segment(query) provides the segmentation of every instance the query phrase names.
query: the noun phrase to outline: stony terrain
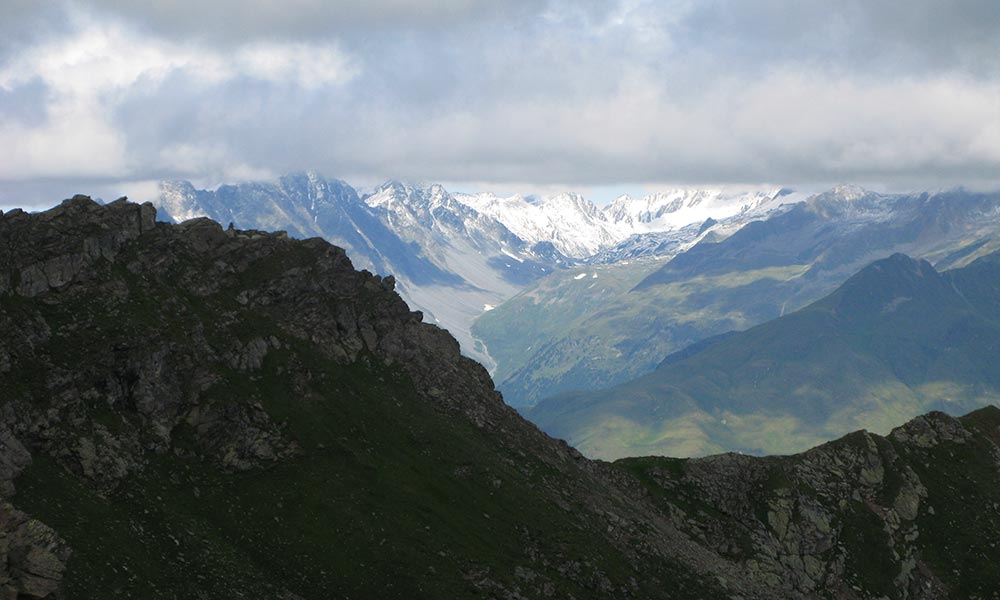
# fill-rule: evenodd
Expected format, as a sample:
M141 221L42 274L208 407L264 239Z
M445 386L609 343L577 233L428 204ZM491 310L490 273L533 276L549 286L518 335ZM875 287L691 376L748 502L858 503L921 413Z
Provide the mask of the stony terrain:
M482 366L462 356L453 337L420 319L393 291L394 280L355 271L343 251L319 239L296 241L281 234L228 230L205 218L174 225L156 222L154 207L120 200L105 207L79 196L43 214L0 214L0 590L10 598L629 598L989 598L1000 586L995 543L1000 527L1000 411L989 408L959 420L936 413L917 419L884 438L860 432L797 456L760 459L728 455L685 461L663 458L631 459L612 464L589 461L561 442L547 437L505 405Z
M733 454L686 460L655 458L626 459L617 463L641 477L664 511L684 511L689 533L720 554L744 565L746 575L782 590L776 597L886 598L996 598L1000 587L1000 577L991 563L1000 555L994 536L1000 527L1000 491L997 487L1000 411L991 406L959 419L935 412L913 420L884 438L861 431L795 456L762 458Z

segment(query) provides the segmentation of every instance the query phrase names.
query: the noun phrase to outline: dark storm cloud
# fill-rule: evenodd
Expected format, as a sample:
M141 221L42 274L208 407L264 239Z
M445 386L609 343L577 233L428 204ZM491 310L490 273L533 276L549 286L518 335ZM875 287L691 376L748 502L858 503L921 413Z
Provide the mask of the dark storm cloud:
M390 177L532 185L602 185L671 182L806 183L856 181L915 187L996 183L1000 165L1000 4L989 2L754 1L491 2L467 0L421 3L393 0L359 3L308 1L92 2L49 3L44 11L18 1L0 6L1 27L16 32L15 22L41 24L0 61L0 149L0 177L2 182L66 179L148 182L159 177L187 177L209 182L259 177L307 167L347 179L372 180Z

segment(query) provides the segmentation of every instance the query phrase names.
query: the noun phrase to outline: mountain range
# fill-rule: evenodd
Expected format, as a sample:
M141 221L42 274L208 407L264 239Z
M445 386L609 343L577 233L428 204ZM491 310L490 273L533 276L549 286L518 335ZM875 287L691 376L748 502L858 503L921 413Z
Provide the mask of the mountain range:
M394 291L394 279L356 270L343 250L318 239L296 240L279 233L231 228L201 217L174 224L157 222L154 206L75 198L39 215L16 210L0 215L0 505L0 589L7 598L106 598L491 598L810 599L818 597L916 599L987 597L1000 587L995 540L1000 533L1000 410L988 407L958 419L936 412L915 418L883 437L860 431L794 456L760 458L728 454L699 459L634 458L611 463L593 461L542 433L503 402L484 368L459 354L458 342L411 310ZM875 309L916 319L939 301L964 296L946 323L960 323L996 300L996 261L985 258L949 275L937 273L924 263L896 257L858 275L840 294L818 308L864 329ZM911 361L907 377L933 376L963 355L944 352L931 362ZM882 294L863 295L871 282L892 282ZM722 350L722 340L686 360ZM938 331L932 323L921 322L912 331Z
M1000 194L959 190L916 194L881 194L850 186L842 186L799 202L787 203L761 218L738 224L738 231L725 231L721 223L712 226L697 242L658 259L634 260L624 254L618 262L594 261L547 275L475 322L471 332L488 346L498 366L493 373L508 402L517 406L530 406L551 395L577 390L593 390L621 383L653 370L664 357L693 343L732 330L743 330L796 310L828 294L866 264L898 252L925 259L941 269L961 266L1000 247Z
M1000 253L992 253L960 268L939 272L928 262L897 254L867 266L831 294L802 309L742 332L712 338L665 359L653 373L605 390L555 396L540 403L528 414L547 432L567 440L588 455L606 458L652 454L694 456L732 450L754 454L799 452L818 442L861 428L885 433L899 422L932 409L957 414L1000 401Z
M156 204L166 218L177 222L204 215L223 223L265 230L287 230L294 238L321 237L342 246L359 267L394 277L401 295L410 305L424 312L427 320L448 329L460 342L464 351L491 369L498 367L487 347L470 333L472 322L537 280L623 243L632 255L672 255L709 232L684 226L696 222L700 227L710 216L727 224L714 227L721 231L762 215L781 203L791 192L779 189L766 192L731 193L683 190L637 198L622 196L603 210L577 194L566 193L549 196L498 196L492 193L452 194L439 185L415 186L390 181L363 195L343 181L323 178L314 172L283 176L276 182L249 182L202 191L185 181L162 182ZM646 236L656 236L657 243L646 242Z
M620 198L601 210L574 193L545 197L450 193L440 185L418 186L389 182L361 195L345 183L307 173L283 177L277 183L246 183L205 192L185 183L164 183L159 203L176 221L202 213L224 222L270 230L285 229L294 237L319 236L339 244L364 268L392 276L404 300L456 336L465 352L491 370L507 403L518 407L549 432L565 438L589 455L607 458L652 453L691 456L729 450L759 453L799 451L862 426L881 432L928 409L944 409L954 414L979 406L991 396L974 397L968 389L944 391L905 379L851 373L849 387L823 386L844 398L841 411L829 405L799 413L771 397L793 398L815 388L815 377L830 365L808 366L747 394L746 382L712 383L712 393L688 389L672 379L651 385L643 376L674 355L656 374L691 371L714 382L719 375L700 375L695 355L717 336L749 328L793 312L823 298L870 262L899 252L926 261L941 270L964 266L1000 248L1000 194L958 190L916 194L882 194L846 185L806 198L784 189L733 195L701 191ZM727 402L738 397L754 406L745 413L733 410ZM640 391L623 395L617 385ZM936 402L934 392L955 401ZM764 346L739 341L740 348ZM792 365L780 355L773 362ZM767 437L775 429L787 435Z

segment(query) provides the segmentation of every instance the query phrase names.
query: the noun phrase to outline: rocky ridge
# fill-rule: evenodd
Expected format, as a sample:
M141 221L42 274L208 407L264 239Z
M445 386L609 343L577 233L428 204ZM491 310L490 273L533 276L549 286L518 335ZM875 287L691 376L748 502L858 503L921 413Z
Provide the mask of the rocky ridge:
M156 222L153 207L118 201L103 207L83 196L36 216L12 210L0 219L0 264L4 265L0 325L7 334L0 345L3 439L7 536L11 548L3 578L14 592L31 598L55 595L70 550L82 543L79 533L65 541L40 521L26 518L22 500L58 519L63 514L48 502L67 474L100 504L129 505L162 467L175 482L205 465L226 479L240 473L290 468L340 447L356 448L395 441L367 437L348 421L346 437L310 439L309 427L272 416L284 409L256 387L277 377L290 391L288 402L306 403L320 384L335 381L344 395L387 384L394 396L372 399L394 410L413 410L428 428L453 436L484 436L511 483L490 475L488 488L525 494L537 485L517 478L541 477L559 512L585 530L600 531L598 507L627 507L626 496L599 483L599 468L527 424L498 397L484 368L460 355L458 345L445 331L425 323L392 291L394 279L355 271L342 250L316 238L297 242L280 233L228 230L203 217L174 225ZM672 566L640 585L628 577L609 577L608 560L553 553L551 534L503 524L545 569L521 567L507 577L474 557L464 560L459 585L513 597L512 581L526 589L589 589L596 598L629 588L641 589L675 570L693 580L692 570L669 557ZM450 456L431 479L468 479L482 467L466 465L462 456ZM649 551L672 556L682 549L693 557L703 552L696 545L669 535L653 543ZM101 560L69 584L73 592L87 591L91 581L115 581ZM640 560L624 534L603 540L624 561ZM371 380L340 376L337 365L356 365ZM417 431L422 455L438 442ZM275 595L294 593L285 579L272 584ZM138 516L128 526L141 532L155 526ZM396 394L410 393L415 407L404 406ZM181 539L183 529L168 532L168 540ZM46 586L31 578L51 576ZM440 559L452 568L456 559Z
M618 462L647 482L666 510L683 507L689 532L724 556L744 561L747 574L774 587L784 597L885 598L994 598L996 582L985 563L998 557L997 545L982 534L995 530L1000 522L995 485L1000 459L997 445L1000 410L992 406L959 419L937 412L916 418L884 438L861 431L795 456L760 458L729 454L683 461L652 458L628 459Z

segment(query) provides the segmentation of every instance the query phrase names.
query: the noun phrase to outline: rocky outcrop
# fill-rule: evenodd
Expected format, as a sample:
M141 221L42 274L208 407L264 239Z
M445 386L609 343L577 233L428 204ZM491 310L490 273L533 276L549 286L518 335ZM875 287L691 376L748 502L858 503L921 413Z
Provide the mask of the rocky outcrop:
M113 261L123 246L143 233L155 227L155 209L150 204L140 205L128 204L124 197L112 204L114 211L107 211L85 196L77 196L61 205L38 216L29 215L17 209L3 215L6 236L15 247L24 248L26 241L38 250L31 252L5 252L8 267L0 278L0 293L6 292L11 285L18 295L31 298L53 289L59 289L74 281L99 259ZM79 236L71 245L64 236L67 220L72 220ZM97 218L87 219L87 215Z
M15 491L14 480L31 462L31 455L15 436L8 430L0 430L0 497L8 497L13 495Z
M59 598L63 575L71 552L63 540L51 529L42 523L29 517L6 502L0 500L0 592L6 598Z
M1000 409L987 408L960 419L936 412L914 419L885 438L861 431L796 456L760 458L729 454L685 461L666 459L627 459L619 463L640 473L658 494L665 492L671 509L701 541L743 566L745 576L780 592L782 597L810 597L927 599L969 596L957 586L978 591L992 590L996 583L990 576L983 583L967 564L964 569L948 569L940 559L942 544L964 547L948 538L969 535L954 526L964 518L954 511L993 509L1000 476ZM990 519L990 528L973 532L983 543L997 525ZM977 556L998 558L995 543L986 552L967 550ZM946 515L939 513L941 504L950 506ZM959 463L961 453L969 457Z

